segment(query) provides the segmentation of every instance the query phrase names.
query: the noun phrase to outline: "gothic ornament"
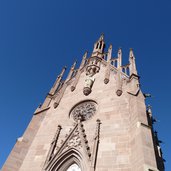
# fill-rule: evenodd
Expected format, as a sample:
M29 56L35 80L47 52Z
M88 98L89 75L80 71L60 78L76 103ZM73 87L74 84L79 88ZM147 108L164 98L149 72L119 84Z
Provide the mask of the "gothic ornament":
M72 116L75 121L78 121L79 117L81 117L81 120L84 121L89 119L95 114L96 110L96 103L91 101L87 101L85 102L84 102L78 105L72 110L70 115Z
M109 81L109 79L107 78L106 79L105 77L104 82L106 85Z
M107 64L106 68L105 75L104 83L107 84L109 82L110 72L111 59L112 55L112 46L111 44L108 50L107 57Z
M120 96L122 95L122 90L119 90L119 88L116 92L117 95Z
M84 95L86 95L86 96L90 94L91 92L92 87L95 79L92 77L88 76L85 81L85 85L83 91Z
M71 87L71 91L72 93L75 89L75 86L72 85Z
M61 126L58 126L58 128L54 138L51 144L51 146L44 166L43 171L61 170L65 170L70 167L73 163L77 164L80 168L81 169L86 170L90 170L95 171L98 149L100 137L100 125L101 123L99 119L97 119L96 124L96 126L95 135L91 143L95 142L94 143L92 150L90 148L85 129L84 130L84 125L81 120L81 116L79 116L77 122L74 127L69 129L69 134L66 134L65 139L62 139L60 144L57 142L61 128ZM72 155L74 160L73 159L70 163L69 160L65 161L67 156L68 155ZM84 161L86 161L87 165L84 165Z
M86 75L92 76L99 72L100 68L100 67L94 64L90 65L87 67L87 70Z
M55 109L56 108L57 108L59 104L56 102L55 101L53 105Z

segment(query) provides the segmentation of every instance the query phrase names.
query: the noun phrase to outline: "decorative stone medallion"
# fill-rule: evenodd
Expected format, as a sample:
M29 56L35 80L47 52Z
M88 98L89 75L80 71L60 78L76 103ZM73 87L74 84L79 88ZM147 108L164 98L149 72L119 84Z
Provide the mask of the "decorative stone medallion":
M71 112L70 117L71 115L76 122L78 119L79 118L81 118L81 121L85 121L89 119L95 114L96 110L96 103L92 101L87 101L83 102L74 107Z

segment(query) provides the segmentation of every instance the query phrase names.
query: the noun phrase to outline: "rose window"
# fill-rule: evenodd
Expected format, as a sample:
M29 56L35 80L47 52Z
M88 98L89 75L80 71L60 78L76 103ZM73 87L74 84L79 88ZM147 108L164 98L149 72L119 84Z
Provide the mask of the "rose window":
M83 102L74 107L72 111L71 110L71 115L76 122L78 119L81 119L81 121L84 121L89 119L95 114L96 110L96 103L92 101L85 101L87 102Z

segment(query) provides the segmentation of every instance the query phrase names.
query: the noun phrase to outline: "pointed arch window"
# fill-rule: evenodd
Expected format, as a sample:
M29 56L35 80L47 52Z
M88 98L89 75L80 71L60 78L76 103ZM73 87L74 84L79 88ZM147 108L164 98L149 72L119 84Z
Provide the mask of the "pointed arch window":
M98 49L99 43L97 43L96 48L97 49Z
M102 41L100 41L100 45L99 49L103 48L102 47Z

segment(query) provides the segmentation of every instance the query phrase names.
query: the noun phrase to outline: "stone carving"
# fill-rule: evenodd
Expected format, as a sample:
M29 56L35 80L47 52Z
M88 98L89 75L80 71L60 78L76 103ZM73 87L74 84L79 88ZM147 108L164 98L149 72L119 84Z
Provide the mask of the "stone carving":
M69 139L66 145L65 149L67 149L71 147L75 147L80 148L81 144L81 138L80 140L78 129L73 133L73 134L71 139Z
M92 149L93 150L91 150L88 142L86 133L84 127L83 123L82 122L82 118L80 114L76 123L73 128L70 128L69 133L70 134L66 134L65 139L61 141L60 145L58 146L56 146L57 144L57 140L59 135L60 129L61 131L61 126L59 126L53 141L52 142L53 149L51 146L49 153L50 154L52 154L53 151L53 155L48 155L48 159L45 163L43 170L43 171L56 170L56 168L60 170L59 167L58 162L60 165L62 157L61 156L74 149L79 151L85 154L83 159L82 157L79 162L82 160L86 161L89 164L85 167L88 168L85 170L90 170L95 171L96 165L97 156L99 143L100 135L100 125L101 123L99 119L95 122L97 122L96 125L95 135L92 142L91 142L92 144L94 140L94 145ZM88 105L88 103L86 102L85 102L83 103ZM63 165L65 166L68 164L66 163ZM88 102L91 103L93 104L93 102ZM55 143L55 147L53 144ZM49 159L50 156L50 161Z
M84 126L81 121L81 117L79 117L79 118L76 125L75 126L72 130L68 136L68 133L65 137L66 139L61 141L60 146L57 150L54 156L55 157L56 155L56 157L60 155L60 154L65 152L66 151L71 148L76 148L78 149L83 148L87 154L88 159L91 155L90 148L88 144L88 140L87 140L85 131Z
M88 76L85 81L85 85L83 91L84 95L86 95L86 96L90 94L91 92L92 87L95 79L92 77Z
M120 96L122 95L122 90L119 90L119 88L116 92L117 95Z
M91 65L90 64L87 68L86 76L87 75L92 76L99 72L100 68L100 67L96 65L98 64L93 65L95 64Z
M94 80L94 78L92 77L87 77L85 81L85 87L87 87L91 88L93 84Z
M87 102L83 102L75 107L71 112L71 115L76 122L79 118L80 116L81 118L81 120L84 121L89 119L95 114L96 110L96 106L95 102L89 101L85 101Z
M97 73L98 73L100 69L101 59L102 58L96 57L91 57L88 62L88 67L87 65L86 72L87 78L85 80L85 85L83 89L84 96L85 94L86 96L90 94L91 92L92 87L95 80L93 76Z
M105 77L104 82L106 85L109 81L109 79L107 78L106 79Z
M90 94L91 92L91 88L87 87L84 87L83 92L85 96L86 94L86 96Z
M122 83L123 85L121 74L120 68L119 68L117 73L116 76L116 82L117 88L116 92L117 96L121 96L123 92L122 91Z

